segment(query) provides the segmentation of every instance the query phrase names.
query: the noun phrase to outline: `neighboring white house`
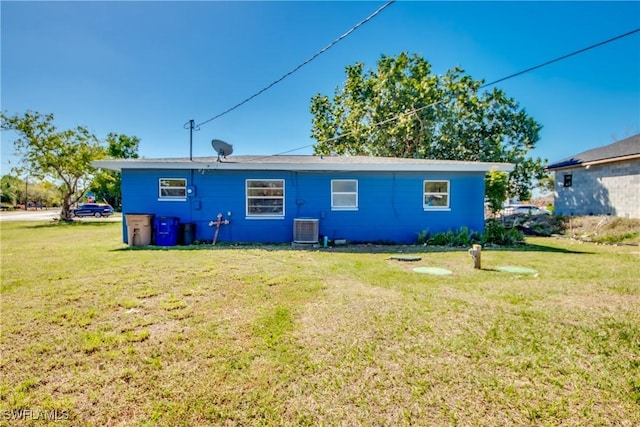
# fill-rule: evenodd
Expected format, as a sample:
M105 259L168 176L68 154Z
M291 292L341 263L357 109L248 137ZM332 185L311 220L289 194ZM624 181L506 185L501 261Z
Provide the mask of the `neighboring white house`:
M611 144L583 152L551 164L546 169L555 172L555 201L554 212L558 215L608 215L631 218L640 218L640 134L633 136Z

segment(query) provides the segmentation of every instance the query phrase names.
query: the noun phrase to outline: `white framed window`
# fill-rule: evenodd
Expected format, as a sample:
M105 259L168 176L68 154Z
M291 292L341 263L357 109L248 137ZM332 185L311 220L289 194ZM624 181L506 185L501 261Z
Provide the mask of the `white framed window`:
M274 217L284 217L285 212L284 208L285 188L284 179L246 179L246 213L247 217L263 218Z
M182 201L186 200L187 194L187 180L183 178L159 178L159 196L158 200L169 200Z
M446 180L425 180L423 186L423 208L427 210L450 209L450 181Z
M332 210L358 210L358 180L331 180L331 206Z

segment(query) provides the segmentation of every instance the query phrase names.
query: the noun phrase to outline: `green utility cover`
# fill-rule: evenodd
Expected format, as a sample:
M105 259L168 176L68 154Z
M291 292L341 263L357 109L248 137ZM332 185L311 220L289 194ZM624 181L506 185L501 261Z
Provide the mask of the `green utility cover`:
M450 270L442 268L434 267L417 267L413 269L414 272L423 274L440 275L449 275L453 273Z
M537 274L538 272L537 270L529 268L513 266L499 266L495 269L502 272L506 272L520 274Z

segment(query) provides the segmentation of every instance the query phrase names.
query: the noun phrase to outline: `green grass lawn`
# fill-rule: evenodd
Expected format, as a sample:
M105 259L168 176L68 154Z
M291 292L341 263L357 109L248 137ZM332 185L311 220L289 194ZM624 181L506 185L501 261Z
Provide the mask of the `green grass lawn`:
M337 249L293 250L287 246L215 247L132 249L122 244L120 223L87 222L67 225L1 223L1 305L0 424L15 425L11 410L23 410L22 424L43 425L37 416L60 415L55 425L392 425L621 425L640 425L640 247L584 244L550 238L529 239L527 249L483 251L483 270L475 270L467 251L439 251L422 247L365 247ZM498 266L519 266L538 270L538 275L521 275L496 271ZM417 266L448 268L453 275L433 276L412 272ZM401 250L417 253L422 259L414 263L388 259Z

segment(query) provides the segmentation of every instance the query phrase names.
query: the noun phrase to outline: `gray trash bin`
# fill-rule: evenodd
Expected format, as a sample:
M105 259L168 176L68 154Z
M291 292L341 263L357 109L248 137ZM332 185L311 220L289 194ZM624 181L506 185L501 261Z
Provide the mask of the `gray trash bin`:
M181 223L180 226L180 241L182 245L192 245L195 239L195 234L196 224L192 223Z

